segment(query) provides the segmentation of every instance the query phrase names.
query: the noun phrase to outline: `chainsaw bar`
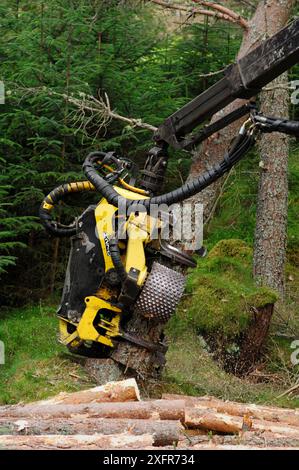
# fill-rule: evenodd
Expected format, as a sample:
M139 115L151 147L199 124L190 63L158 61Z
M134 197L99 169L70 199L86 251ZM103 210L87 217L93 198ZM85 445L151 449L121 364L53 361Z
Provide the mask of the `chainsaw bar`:
M162 322L167 322L173 314L183 294L185 286L186 279L184 275L157 262L154 262L150 273L145 283L141 293L136 303L136 311L145 317L157 319Z
M127 341L139 346L143 347L151 351L155 351L166 354L167 350L167 346L162 344L158 344L148 341L136 336L123 331L121 331L120 336Z

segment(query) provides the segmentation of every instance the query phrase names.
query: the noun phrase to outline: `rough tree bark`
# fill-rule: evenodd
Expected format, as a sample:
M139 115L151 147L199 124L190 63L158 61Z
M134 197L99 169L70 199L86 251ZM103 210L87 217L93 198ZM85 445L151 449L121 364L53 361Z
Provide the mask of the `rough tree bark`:
M67 435L96 435L94 434L107 435L124 434L136 436L145 435L152 435L154 445L169 445L179 441L182 437L181 432L183 428L179 421L167 420L162 421L149 419L116 419L88 418L80 416L63 419L57 418L42 420L38 417L33 417L26 419L0 418L0 440L2 435Z
M247 374L254 369L256 363L260 356L268 334L274 310L274 304L268 304L255 310L252 314L252 318L240 346L240 354L235 367L237 374L241 376Z
M148 378L150 376L155 378L158 377L164 366L165 362L165 357L163 353L158 353L157 351L138 346L130 342L125 341L119 343L118 347L113 351L111 357L115 361L127 372L131 373L142 379ZM139 313L133 312L132 317L129 321L126 327L126 332L150 342L158 345L163 335L163 331L165 324L161 323L154 319L147 319L141 317Z
M289 137L276 133L262 136L260 143L261 161L261 171L258 194L257 217L255 236L254 263L254 275L258 283L266 285L277 290L283 300L284 294L284 272L286 252L288 192L288 182L287 177L289 146ZM288 77L286 73L272 82L276 89L270 92L263 92L261 96L261 109L264 114L282 116L287 118L289 105L288 92L286 88ZM295 4L294 0L268 0L264 17L264 27L267 36L271 36L285 25L289 18L292 8Z
M80 416L84 415L89 418L103 418L126 419L143 419L180 420L183 422L185 415L185 400L179 400L167 401L165 400L152 400L154 401L134 402L112 402L77 404L52 404L46 406L32 403L23 405L0 406L0 418L22 418L39 417L42 419L65 418Z
M143 435L137 436L124 434L112 435L111 436L107 435L96 434L94 435L75 435L71 436L67 435L50 435L28 436L16 436L6 435L0 436L0 450L76 450L123 449L127 450L132 449L144 449L153 445L153 437L150 435Z

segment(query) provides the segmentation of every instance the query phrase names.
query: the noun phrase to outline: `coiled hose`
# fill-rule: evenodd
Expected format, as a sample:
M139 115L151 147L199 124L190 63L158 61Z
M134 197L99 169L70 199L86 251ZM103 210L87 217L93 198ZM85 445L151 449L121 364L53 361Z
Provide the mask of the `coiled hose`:
M76 223L73 223L67 226L53 220L52 213L55 205L67 195L71 193L91 191L95 191L96 188L88 181L83 181L79 182L75 182L61 185L57 187L48 194L44 199L40 207L39 211L39 215L42 222L47 231L51 234L57 237L69 237L76 234L77 230Z
M102 196L106 198L108 202L116 207L120 204L128 209L137 206L144 206L148 213L152 204L158 205L165 204L169 205L180 202L200 192L225 174L252 148L255 143L255 139L253 134L239 134L235 142L231 148L226 154L223 160L194 180L185 184L180 188L163 195L141 200L129 200L119 195L112 186L99 175L95 168L95 164L101 156L103 152L94 152L89 154L85 160L83 166L83 171L89 181Z
M40 207L39 214L41 220L47 231L55 236L62 237L69 237L77 233L76 222L66 226L54 220L51 213L55 205L67 195L75 192L98 191L108 202L116 207L121 203L123 207L134 209L134 207L143 206L148 213L152 204L160 205L165 204L170 205L184 200L200 192L221 177L233 167L252 147L255 142L253 135L249 134L239 134L233 145L224 157L223 161L213 167L191 182L187 183L180 188L163 195L145 199L137 200L130 200L123 197L118 194L110 182L106 181L96 170L95 165L100 161L103 166L105 166L105 161L111 159L111 154L107 154L99 151L90 153L86 158L83 165L83 170L88 180L66 184L59 186L50 192L43 201Z

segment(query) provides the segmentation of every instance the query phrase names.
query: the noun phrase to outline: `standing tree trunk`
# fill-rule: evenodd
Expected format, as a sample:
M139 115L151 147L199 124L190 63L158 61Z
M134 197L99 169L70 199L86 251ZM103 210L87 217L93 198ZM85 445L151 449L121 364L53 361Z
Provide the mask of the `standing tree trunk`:
M284 272L286 253L287 231L288 189L288 181L287 177L289 146L288 136L276 133L263 136L260 143L261 163L261 170L258 193L254 255L254 275L259 285L266 285L278 291L283 299L285 283ZM269 93L265 92L262 98L262 110L265 115L274 115L288 117L288 91L280 89ZM275 81L275 85L287 85L287 73Z
M287 176L289 145L289 138L282 134L275 133L263 136L260 143L261 159L261 173L258 193L257 218L255 236L254 263L254 275L259 285L263 284L275 289L284 297L284 272L286 252L288 195L288 183ZM261 96L262 112L266 115L288 116L289 99L286 87L288 78L287 74L283 74L273 82L273 91L263 92ZM265 20L265 31L267 36L271 36L284 26L289 18L295 0L267 0L267 13Z

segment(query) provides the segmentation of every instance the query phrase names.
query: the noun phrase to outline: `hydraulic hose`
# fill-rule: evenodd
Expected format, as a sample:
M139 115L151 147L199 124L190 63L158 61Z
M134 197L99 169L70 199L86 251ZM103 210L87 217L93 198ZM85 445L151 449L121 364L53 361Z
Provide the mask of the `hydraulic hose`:
M109 246L111 257L113 264L121 282L122 284L127 278L127 273L123 265L118 244L118 239L115 237L109 239Z
M113 187L98 174L95 168L95 164L99 157L100 152L94 152L88 155L83 164L83 171L87 178L97 191L105 197L109 203L117 207L120 203L128 209L135 206L144 206L148 213L152 204L160 205L165 204L169 205L180 202L200 192L228 172L252 147L255 142L254 136L250 134L239 134L233 146L220 163L215 165L193 181L186 183L180 188L163 195L136 201L129 200L119 195Z
M283 133L294 137L299 138L299 121L292 121L284 119L276 118L269 117L261 115L256 115L255 120L260 126L261 131L266 133L277 132Z
M39 214L41 221L48 232L55 236L60 237L67 237L76 234L77 230L76 224L72 223L68 227L53 220L51 212L60 200L64 199L66 195L72 193L90 191L95 191L95 187L88 181L82 181L80 182L75 182L61 185L57 187L48 194L44 199L41 205L39 210Z

